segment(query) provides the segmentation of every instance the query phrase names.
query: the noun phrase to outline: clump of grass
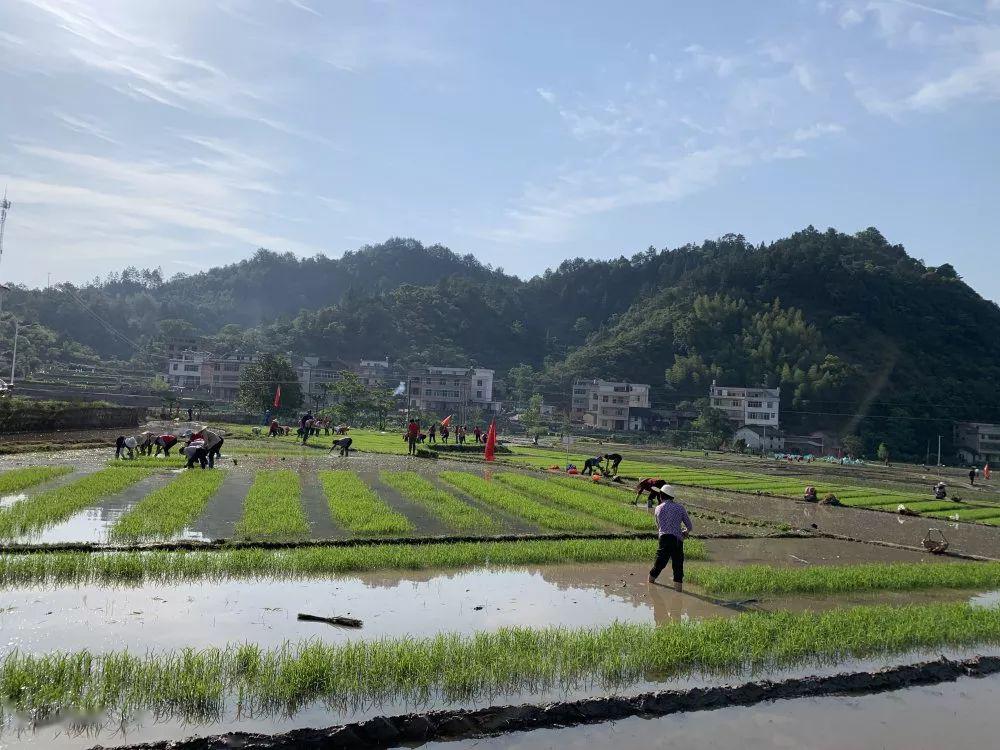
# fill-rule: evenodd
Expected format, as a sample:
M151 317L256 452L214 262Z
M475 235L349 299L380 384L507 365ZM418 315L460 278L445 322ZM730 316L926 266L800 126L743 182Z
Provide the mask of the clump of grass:
M495 481L489 481L465 472L450 471L439 474L444 481L482 501L499 508L513 515L534 523L543 528L559 531L574 531L581 532L598 530L599 525L592 520L577 514L550 507L538 502Z
M299 476L292 470L278 470L258 472L245 500L243 514L235 529L237 537L256 539L283 539L306 536L310 530L302 508Z
M643 531L655 530L655 523L648 514L637 509L593 493L588 493L540 479L517 474L501 474L496 478L529 496L545 503L572 508L582 513L627 529Z
M320 471L319 475L328 503L331 514L335 521L357 535L397 535L412 531L412 525L406 517L393 510L370 488L354 473L347 471Z
M902 563L880 564L873 563L847 566L817 566L805 568L781 568L757 565L737 567L707 566L692 567L688 579L714 593L744 593L748 594L837 593L889 590L903 591L921 589L970 589L996 587L1000 584L1000 563Z
M454 530L487 533L494 532L499 529L499 524L488 515L442 490L415 472L381 472L380 479L408 499L426 508L448 526Z
M307 547L279 550L248 548L190 552L159 551L92 554L81 552L51 552L35 554L0 554L0 587L64 584L137 584L147 582L167 583L192 580L232 578L309 578L364 571L385 570L455 569L476 566L504 567L555 563L650 562L656 551L656 541L643 539L571 539L567 540L533 540L389 545L378 544L349 547ZM698 540L686 540L685 555L690 560L706 559L706 547Z
M65 519L71 515L96 503L103 498L120 492L150 475L149 471L142 469L127 469L109 468L94 473L64 486L44 492L20 502L0 512L0 538L8 538L21 535Z
M151 493L118 520L111 530L111 538L129 541L169 537L181 531L201 514L209 500L216 492L225 478L225 471L187 471L165 486Z
M19 468L6 471L0 474L0 496L18 492L22 490L67 474L72 471L72 467L64 466L36 466L38 467Z
M743 669L761 670L942 647L1000 643L1000 610L957 604L936 604L904 607L872 606L813 613L752 613L685 623L676 621L660 626L621 623L590 629L516 627L464 635L446 633L426 638L385 638L338 643L305 641L268 650L249 644L199 650L136 654L125 651L96 654L86 651L36 655L13 651L0 662L0 700L24 713L102 711L121 713L146 710L158 715L211 720L224 712L226 696L234 696L236 712L254 714L268 710L291 712L320 699L346 706L376 706L389 702L423 703L438 696L446 701L473 701L526 689L538 691L596 685L606 690L626 688L653 673L662 680L695 673L730 674Z

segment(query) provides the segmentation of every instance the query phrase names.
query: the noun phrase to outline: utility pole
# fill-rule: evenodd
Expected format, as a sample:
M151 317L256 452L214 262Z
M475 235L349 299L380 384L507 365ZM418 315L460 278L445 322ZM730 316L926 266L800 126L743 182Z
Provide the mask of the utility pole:
M938 434L938 443L937 460L937 464L940 468L941 464L941 448L942 436Z
M9 387L13 390L15 379L15 368L16 364L17 348L19 333L21 329L30 327L34 324L21 325L15 318L15 329L13 345L10 382Z
M0 261L2 261L3 247L3 239L7 213L11 206L10 202L7 198L7 191L5 187L2 199L0 199ZM4 295L10 288L0 283L0 313L2 313L3 301Z

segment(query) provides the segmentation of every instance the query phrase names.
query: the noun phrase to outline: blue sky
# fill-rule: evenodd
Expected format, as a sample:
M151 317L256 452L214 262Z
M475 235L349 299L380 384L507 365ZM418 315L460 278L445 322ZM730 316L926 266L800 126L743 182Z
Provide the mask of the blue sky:
M853 232L872 225L928 263L952 262L973 288L1000 300L994 221L1000 201L1000 0L788 0L732 2L323 2L319 0L5 0L0 6L0 185L7 183L12 201L0 277L32 285L85 280L129 264L187 273L245 257L259 246L306 255L339 253L397 235L441 243L527 278L569 257L609 257L739 232L755 242L774 240L807 225Z

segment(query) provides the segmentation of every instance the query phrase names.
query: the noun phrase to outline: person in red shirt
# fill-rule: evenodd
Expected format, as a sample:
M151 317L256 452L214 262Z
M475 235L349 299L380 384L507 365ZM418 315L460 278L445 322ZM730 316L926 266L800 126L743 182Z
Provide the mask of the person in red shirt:
M419 423L415 420L411 419L408 424L406 434L408 445L408 451L409 455L416 455L416 447L420 432Z
M640 480L636 488L637 492L633 504L637 505L639 500L644 492L648 493L649 497L647 503L648 508L653 506L654 488L658 490L667 484L665 480L658 478L646 478Z
M474 435L476 443L480 443L482 436L482 431L478 425L474 429Z
M178 442L177 437L171 434L165 434L156 437L154 441L155 449L155 456L158 456L162 450L166 458L169 457L171 448Z

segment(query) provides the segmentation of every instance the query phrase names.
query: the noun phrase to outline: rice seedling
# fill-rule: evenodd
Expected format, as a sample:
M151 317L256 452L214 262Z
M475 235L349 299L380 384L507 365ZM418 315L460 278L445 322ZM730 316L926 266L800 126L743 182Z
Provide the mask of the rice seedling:
M320 471L319 475L333 520L357 535L397 535L412 531L412 525L406 517L393 510L353 472L345 471Z
M0 587L92 583L112 585L228 578L313 578L360 571L390 570L453 569L477 566L503 567L554 563L651 562L656 550L656 541L647 539L570 539L566 540L533 540L414 544L378 544L343 547L323 546L282 549L241 548L191 552L173 551L135 551L92 554L81 552L50 552L34 554L0 554ZM691 560L707 559L707 549L700 540L689 539L685 544L685 556Z
M439 488L415 472L381 472L380 477L381 481L397 490L402 496L426 508L450 528L461 531L492 533L499 529L500 524L488 515Z
M235 532L238 537L258 539L275 539L299 537L309 534L309 526L301 505L301 494L299 478L295 472L288 470L258 472L244 502L243 516L236 526Z
M19 492L24 489L46 482L72 472L72 467L64 466L38 466L25 468L11 469L0 474L0 496Z
M690 674L728 675L746 669L757 671L903 653L912 650L1000 643L1000 610L959 604L934 604L904 607L871 606L812 613L749 613L731 617L654 625L618 623L600 628L584 629L515 627L464 635L444 633L425 638L385 638L337 643L302 641L271 649L243 643L226 647L137 654L122 650L97 655L88 651L39 654L10 651L0 663L0 701L25 714L106 712L124 715L139 710L184 719L216 720L233 700L235 712L256 715L273 710L289 714L317 701L347 708L426 703L431 700L471 702L528 689L535 691L595 687L615 691L654 675L662 681Z
M982 521L993 518L1000 518L1000 509L995 507L989 508L970 508L960 505L952 504L951 507L945 510L936 511L925 513L929 517L944 519L950 519L955 516L962 521Z
M713 593L770 594L795 594L840 593L886 590L902 591L922 589L962 589L995 588L1000 585L1000 563L903 563L881 564L872 563L847 566L817 566L805 568L783 568L755 565L739 567L726 567L707 565L691 567L688 579Z
M447 471L439 475L444 481L478 499L516 516L534 523L543 528L559 531L593 531L599 529L599 524L590 519L542 504L495 481L489 481L465 472Z
M655 523L648 514L638 509L607 498L543 480L518 474L502 474L497 476L498 480L533 498L550 505L570 507L582 513L627 529L643 531L655 530ZM576 482L583 486L585 482Z
M112 459L108 461L106 465L110 468L140 468L163 469L176 469L184 467L186 463L186 458L179 451L175 451L169 456L136 456L135 458L123 460L119 459Z
M28 498L0 512L0 538L8 538L20 535L60 521L98 502L103 498L120 492L150 475L149 470L109 468L91 474L64 486Z
M118 540L133 541L141 539L167 538L181 531L198 517L221 485L226 475L223 470L203 471L186 471L165 486L149 494L115 523L111 530L111 538Z

